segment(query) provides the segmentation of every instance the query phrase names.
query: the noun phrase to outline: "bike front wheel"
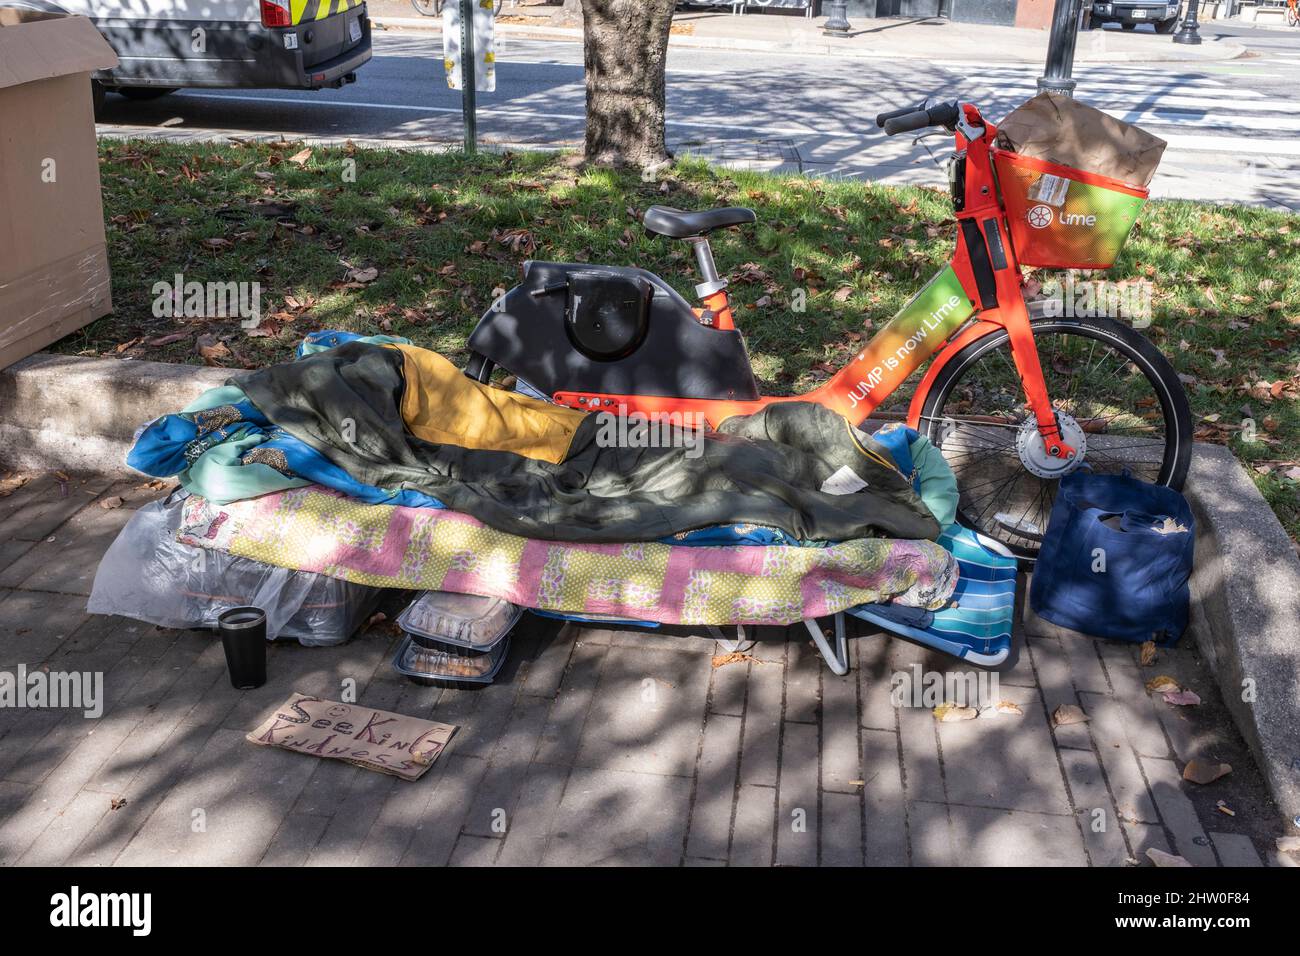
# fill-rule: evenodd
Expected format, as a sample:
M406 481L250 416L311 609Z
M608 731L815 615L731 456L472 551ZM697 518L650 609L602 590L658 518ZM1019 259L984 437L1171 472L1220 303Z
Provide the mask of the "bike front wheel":
M443 4L443 0L412 0L412 5L417 12L424 16L431 17L441 16Z
M1046 385L1064 440L1079 450L1075 460L1066 464L1047 456L1012 358L1008 333L1000 329L967 345L943 367L922 405L921 431L939 448L956 475L960 492L958 516L961 523L997 540L1023 560L1036 558L1061 476L1083 466L1097 473L1131 473L1135 478L1180 489L1189 467L1192 441L1191 415L1185 392L1172 365L1151 342L1131 328L1106 318L1040 318L1030 323Z

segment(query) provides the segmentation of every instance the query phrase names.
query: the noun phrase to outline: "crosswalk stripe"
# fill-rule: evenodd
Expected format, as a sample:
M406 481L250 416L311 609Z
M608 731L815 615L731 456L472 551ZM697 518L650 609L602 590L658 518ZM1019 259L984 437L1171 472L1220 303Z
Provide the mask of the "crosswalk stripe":
M1182 85L1175 87L1176 92L1164 93L1139 93L1134 91L1132 84L1123 85L1098 84L1081 82L1076 90L1076 96L1090 103L1099 96L1137 96L1156 97L1162 103L1170 97L1182 97L1199 94L1209 97L1217 97L1211 102L1222 105L1222 97L1228 93L1224 89L1217 87ZM1026 83L1005 86L1000 85L995 88L1000 92L1022 96L1031 96L1037 93L1037 84ZM1233 90L1230 94L1234 100L1240 99L1257 100L1267 99L1266 94L1255 90Z
M1212 137L1214 136L1166 134L1161 133L1161 138L1166 139L1169 149L1179 151L1212 152L1240 155L1244 154L1295 157L1300 156L1300 141L1293 139L1251 139L1234 136Z
M1140 110L1120 115L1119 119L1144 127L1203 128L1226 128L1279 133L1300 131L1300 118L1282 116L1265 118L1227 114L1189 117L1175 121L1167 117Z

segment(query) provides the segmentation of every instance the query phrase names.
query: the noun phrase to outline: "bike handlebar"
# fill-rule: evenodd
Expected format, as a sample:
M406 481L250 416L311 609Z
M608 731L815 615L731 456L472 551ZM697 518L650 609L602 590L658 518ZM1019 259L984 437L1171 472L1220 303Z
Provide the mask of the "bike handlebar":
M877 121L887 135L894 135L933 126L942 126L950 130L954 129L961 115L959 103L954 101L940 104L933 107L907 109L879 115Z
M910 113L923 110L927 107L924 101L917 106L911 107L905 107L895 110L883 113L877 115L875 121L877 126L883 128L885 124L888 120L903 116Z

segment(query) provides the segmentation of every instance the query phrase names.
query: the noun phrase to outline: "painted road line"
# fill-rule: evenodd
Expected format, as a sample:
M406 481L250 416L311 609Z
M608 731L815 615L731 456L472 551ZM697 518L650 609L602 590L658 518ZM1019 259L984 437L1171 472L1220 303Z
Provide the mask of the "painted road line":
M1278 133L1300 131L1300 117L1261 117L1234 115L1222 115L1190 116L1176 119L1147 110L1131 110L1118 116L1124 121L1144 127L1165 126L1179 128L1195 128L1241 130L1249 130L1253 132L1274 132Z
M1161 134L1161 138L1165 140L1170 150L1235 154L1266 155L1296 157L1300 156L1300 141L1293 139L1249 139L1237 137L1218 137L1197 135Z
M1174 111L1182 109L1195 110L1213 110L1225 108L1224 96L1213 98L1156 94L1148 96L1127 99L1117 95L1107 96L1087 96L1086 104L1106 111L1117 107L1130 109L1139 107L1158 110L1167 109ZM1294 113L1294 104L1288 100L1276 98L1240 99L1233 92L1230 105L1233 110L1288 113ZM1006 93L1020 99L1013 90ZM1084 94L1090 91L1082 90Z

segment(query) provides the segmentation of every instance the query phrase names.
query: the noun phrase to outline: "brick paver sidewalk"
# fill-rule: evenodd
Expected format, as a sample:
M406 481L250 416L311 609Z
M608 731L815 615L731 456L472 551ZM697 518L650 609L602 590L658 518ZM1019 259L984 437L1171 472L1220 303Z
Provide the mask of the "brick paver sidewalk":
M421 688L394 674L389 662L398 637L381 625L337 648L272 647L267 686L247 693L229 687L220 643L210 635L85 614L85 599L100 555L137 506L159 494L133 483L42 476L0 499L0 671L45 665L54 671L104 671L107 704L100 720L69 711L0 709L0 864L557 864L646 863L672 865L1145 864L1148 846L1177 852L1196 865L1255 864L1272 857L1278 816L1191 643L1142 670L1131 647L1056 636L1019 636L1013 664L1001 673L998 695L1023 711L940 724L927 708L891 706L890 678L902 670L941 671L957 663L897 639L861 632L848 677L833 677L798 629L762 629L752 660L713 668L714 642L703 637L580 629L526 616L499 681L480 691ZM294 690L336 698L350 677L363 704L461 725L445 757L416 783L245 742L243 736ZM1201 707L1175 708L1147 695L1143 681L1167 673L1205 698ZM1180 769L1193 755L1232 763L1231 775L1202 789L1181 780ZM1049 715L1061 704L1080 705L1091 720L1051 730ZM98 502L116 495L124 506L107 510Z

